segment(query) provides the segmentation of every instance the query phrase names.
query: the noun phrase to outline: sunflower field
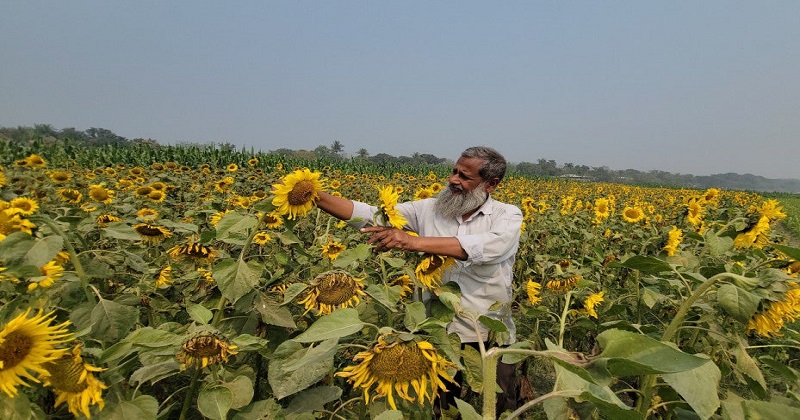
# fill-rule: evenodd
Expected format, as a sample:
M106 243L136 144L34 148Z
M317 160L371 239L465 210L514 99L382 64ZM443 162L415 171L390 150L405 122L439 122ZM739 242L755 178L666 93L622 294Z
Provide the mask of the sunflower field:
M502 336L504 324L461 308L458 286L435 281L453 264L445 258L396 251L376 253L365 235L316 208L315 197L320 190L373 204L390 214L396 202L431 197L446 185L448 168L359 166L356 162L286 161L279 156L191 146L76 149L66 145L0 143L0 407L1 418L220 419L431 419L442 389L454 389L453 376L460 371L466 380L455 406L438 413L443 418L548 418L800 418L800 338L795 321L800 315L800 249L776 227L788 216L781 201L750 192L657 188L508 176L492 196L523 209L524 221L515 270L515 318L518 342L508 347L461 347L457 336L446 334L446 324L458 312ZM499 360L518 366L521 406L514 412L496 413L495 368ZM417 298L425 291L432 296L425 304Z

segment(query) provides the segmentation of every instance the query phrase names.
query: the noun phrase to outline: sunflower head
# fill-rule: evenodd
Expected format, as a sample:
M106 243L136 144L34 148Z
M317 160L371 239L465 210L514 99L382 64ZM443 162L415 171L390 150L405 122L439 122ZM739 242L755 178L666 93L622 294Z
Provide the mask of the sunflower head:
M365 296L363 279L356 278L344 271L338 270L332 270L321 274L311 281L307 289L299 297L298 303L305 306L307 312L313 310L322 315L328 314L337 309L356 306L360 301L361 297Z
M165 227L148 223L140 223L133 226L133 228L140 236L144 242L153 244L158 243L172 236L172 232Z
M91 416L90 405L96 405L102 410L104 403L101 392L109 387L96 378L92 373L104 371L83 361L79 345L74 347L72 354L65 354L55 360L43 365L48 374L44 376L44 385L52 389L57 396L55 408L66 402L69 410L75 417L80 417L81 414L87 417Z
M365 402L369 404L371 389L375 384L373 399L386 397L390 406L396 410L395 394L405 401L416 402L420 405L424 405L426 401L433 402L440 390L447 390L443 380L455 383L446 370L456 368L456 365L443 358L432 344L417 337L405 340L394 334L382 335L371 349L358 353L353 359L357 364L346 367L334 375L345 378L356 388L362 388Z
M321 173L304 168L304 169L297 170L283 178L281 183L272 185L275 196L272 203L276 208L277 213L281 215L288 214L288 219L293 219L299 216L304 216L313 208L318 197L318 192L322 190L322 184L320 180Z
M203 331L189 338L184 341L181 349L176 357L183 370L188 367L201 368L214 364L222 362L227 362L230 355L237 354L237 347L229 342L225 336L218 332Z
M186 243L181 245L175 245L167 252L172 258L177 260L184 259L189 259L196 262L212 262L218 255L218 251L210 246L199 244L190 240Z
M444 272L455 265L455 260L451 257L446 257L433 254L426 254L416 268L415 273L418 280L426 287L432 290L438 288L442 283L441 279Z
M336 241L330 241L322 246L322 253L323 257L330 259L332 261L336 259L341 253L345 251L347 247L341 243Z

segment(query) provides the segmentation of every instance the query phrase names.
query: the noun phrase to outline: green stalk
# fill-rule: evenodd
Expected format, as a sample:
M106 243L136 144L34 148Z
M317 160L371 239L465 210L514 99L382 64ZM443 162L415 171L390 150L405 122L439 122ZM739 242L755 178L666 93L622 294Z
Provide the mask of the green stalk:
M200 370L195 367L194 371L188 391L183 404L179 418L181 420L185 420L190 404L191 406L192 397L196 390L199 380Z
M79 277L83 289L88 302L93 304L97 302L94 297L89 288L89 280L84 268L79 259L76 251L65 232L50 218L44 215L38 215L33 219L42 222L48 226L52 230L63 239L64 246L68 253L75 270L76 275Z

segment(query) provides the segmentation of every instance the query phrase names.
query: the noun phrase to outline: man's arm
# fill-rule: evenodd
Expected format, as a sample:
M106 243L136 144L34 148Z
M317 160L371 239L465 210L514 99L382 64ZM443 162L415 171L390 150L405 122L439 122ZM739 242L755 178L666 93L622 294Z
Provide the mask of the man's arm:
M352 218L353 210L354 206L351 200L339 197L321 191L317 193L319 197L316 203L317 207L337 218L341 220L348 220Z
M391 249L400 249L406 251L420 252L453 257L460 260L466 260L468 256L466 252L462 247L458 239L454 237L419 237L410 235L399 229L388 227L366 227L361 229L361 232L372 234L367 243L376 244L376 251L385 251Z

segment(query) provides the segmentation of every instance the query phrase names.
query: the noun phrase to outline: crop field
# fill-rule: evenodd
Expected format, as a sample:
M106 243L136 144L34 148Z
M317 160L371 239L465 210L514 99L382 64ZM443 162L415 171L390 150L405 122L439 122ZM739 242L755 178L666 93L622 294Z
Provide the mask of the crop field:
M318 190L384 207L435 195L447 183L448 167L378 167L356 163L290 160L276 155L190 146L71 149L69 145L0 146L0 411L4 418L50 418L371 419L431 418L439 390L455 388L452 378L458 370L467 378L456 407L464 419L496 419L494 367L499 359L518 365L521 407L504 418L800 418L799 348L796 319L800 316L800 251L797 247L800 198L767 197L751 192L658 188L507 176L493 196L522 208L524 221L514 274L517 343L509 347L465 348L444 328L456 312L486 326L498 337L508 333L500 322L462 309L457 285L436 282L453 260L398 251L376 253L359 231L315 208ZM453 417L454 407L441 417Z

